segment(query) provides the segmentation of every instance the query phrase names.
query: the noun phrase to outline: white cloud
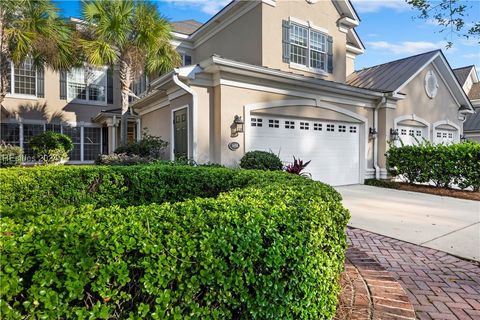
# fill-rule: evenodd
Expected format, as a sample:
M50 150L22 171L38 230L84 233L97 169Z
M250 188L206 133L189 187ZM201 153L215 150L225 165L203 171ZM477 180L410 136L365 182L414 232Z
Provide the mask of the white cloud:
M228 4L231 0L163 0L163 1L174 4L176 6L194 9L198 9L204 13L212 15L216 14L219 11Z
M476 52L478 53L463 54L462 56L463 58L472 59L480 59L480 52Z
M378 37L379 35L375 33L370 33L366 35L369 37Z
M388 51L394 54L400 55L405 54L411 55L425 52L430 51L437 49L445 49L446 43L442 41L438 42L418 41L408 41L397 43L392 43L385 41L375 41L373 42L367 42L367 45L371 48L375 50L379 50ZM451 51L455 49L453 48L448 50Z
M358 12L363 13L377 12L383 9L389 9L397 11L402 11L409 10L410 6L403 0L353 0L353 4L355 8Z

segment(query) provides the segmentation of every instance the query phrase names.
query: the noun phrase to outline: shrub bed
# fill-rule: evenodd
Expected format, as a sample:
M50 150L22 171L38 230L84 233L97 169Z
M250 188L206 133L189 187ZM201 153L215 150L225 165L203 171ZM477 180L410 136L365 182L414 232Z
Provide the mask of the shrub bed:
M6 169L0 171L3 210L9 215L1 218L2 228L0 247L2 253L0 310L5 318L23 318L27 316L38 318L153 318L316 319L334 317L339 277L342 270L346 245L345 229L349 214L342 206L340 195L330 187L301 177L281 173L213 168L198 168L183 166L151 165L120 167L69 167ZM32 209L19 212L22 204ZM17 193L9 188L16 188L15 181L19 181ZM58 208L45 213L48 206ZM27 186L38 181L34 189ZM35 204L40 208L32 215ZM62 202L69 206L61 208Z
M475 191L480 191L480 144L473 142L464 142L464 143L445 145L435 145L428 143L418 145L398 147L392 145L387 153L387 164L389 173L393 176L398 176L409 183L427 183L432 182L438 187L450 187L454 184L463 189L471 188Z

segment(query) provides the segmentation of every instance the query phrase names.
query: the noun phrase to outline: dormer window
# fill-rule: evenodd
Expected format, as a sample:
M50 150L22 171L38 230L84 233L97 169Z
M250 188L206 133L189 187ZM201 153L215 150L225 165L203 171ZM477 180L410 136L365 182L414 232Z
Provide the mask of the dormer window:
M332 37L311 27L290 21L283 21L283 61L289 63L291 67L298 67L305 68L309 71L316 72L324 72L333 73Z

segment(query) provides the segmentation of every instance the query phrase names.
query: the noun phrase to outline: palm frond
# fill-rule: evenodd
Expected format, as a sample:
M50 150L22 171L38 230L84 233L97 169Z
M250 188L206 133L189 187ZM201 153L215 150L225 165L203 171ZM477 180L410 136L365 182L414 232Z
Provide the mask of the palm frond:
M116 48L107 42L100 40L88 40L80 39L79 43L85 55L86 61L91 64L96 66L113 65L118 62L118 57Z

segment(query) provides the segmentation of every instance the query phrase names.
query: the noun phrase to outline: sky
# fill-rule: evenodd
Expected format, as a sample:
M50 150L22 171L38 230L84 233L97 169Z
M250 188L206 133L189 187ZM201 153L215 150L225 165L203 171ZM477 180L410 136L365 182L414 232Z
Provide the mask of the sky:
M351 0L361 19L361 23L356 29L366 48L365 53L357 58L355 68L359 69L437 49L442 49L452 68L456 68L475 64L480 75L480 45L477 40L453 37L447 33L439 33L440 27L432 20L424 20L416 19L418 12L413 10L402 0ZM160 13L173 21L191 19L205 22L231 0L162 0L160 1L151 1L156 3ZM64 16L80 17L80 1L72 0L68 1L55 1L60 8ZM465 2L470 6L467 12L466 21L480 21L480 0L470 0ZM451 40L455 45L449 49L445 49L446 43Z

